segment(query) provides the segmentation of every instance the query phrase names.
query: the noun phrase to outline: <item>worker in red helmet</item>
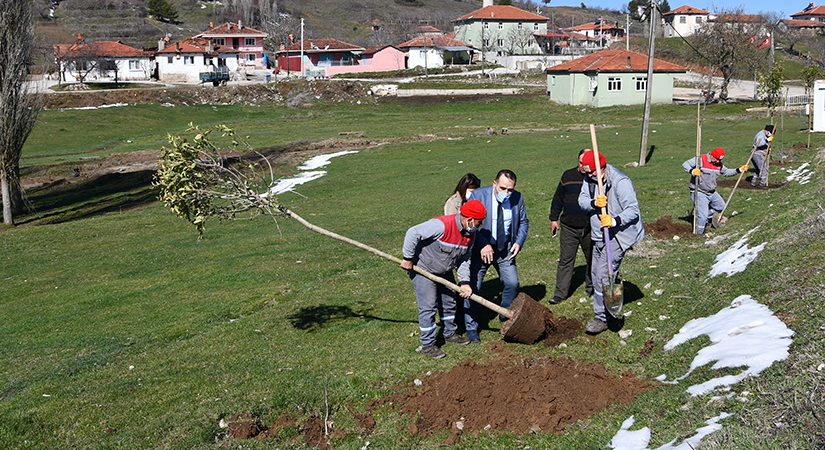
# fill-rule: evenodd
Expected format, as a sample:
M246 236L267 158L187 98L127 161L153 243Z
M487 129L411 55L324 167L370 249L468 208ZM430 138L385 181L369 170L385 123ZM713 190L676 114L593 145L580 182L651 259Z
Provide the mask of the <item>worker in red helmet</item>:
M696 158L690 158L682 164L684 170L692 175L690 182L691 198L696 206L697 220L696 234L703 234L709 219L715 228L723 225L720 215L725 205L723 198L716 190L718 176L723 175L727 177L736 175L747 170L747 165L732 169L725 167L722 161L725 155L725 149L718 147L708 153L701 155L698 168L696 162Z
M459 213L437 217L410 228L406 233L403 249L403 260L399 266L408 271L413 283L418 305L421 352L428 357L435 359L443 358L445 354L440 348L437 342L437 334L436 313L440 311L444 342L462 345L470 344L470 340L457 334L456 313L457 303L453 291L412 270L414 265L430 273L454 283L453 269L457 269L459 284L462 289L461 297L468 298L473 292L470 282L471 250L476 241L476 235L487 213L483 204L477 200L470 200L460 207Z
M582 169L585 174L584 181L578 199L579 206L589 216L592 245L591 278L594 286L593 305L595 317L586 324L585 331L591 334L598 334L607 329L611 312L605 307L603 287L614 284L624 256L631 248L645 237L645 233L635 189L629 177L607 162L604 154L598 153L604 194L599 194L595 153L589 148L582 157ZM601 213L601 208L605 208L605 213ZM605 228L608 233L605 237ZM611 273L614 279L610 280Z

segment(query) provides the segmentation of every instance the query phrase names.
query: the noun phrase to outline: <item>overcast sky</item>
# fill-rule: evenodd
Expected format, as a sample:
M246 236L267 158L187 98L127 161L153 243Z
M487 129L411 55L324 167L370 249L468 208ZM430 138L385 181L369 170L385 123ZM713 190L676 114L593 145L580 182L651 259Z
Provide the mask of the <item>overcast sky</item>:
M672 10L684 5L700 8L712 12L719 10L741 8L748 14L754 14L762 12L777 12L783 14L784 18L790 19L790 15L801 11L810 3L805 0L787 3L768 0L751 0L746 3L739 0L701 0L695 1L667 0ZM549 6L581 6L583 1L587 7L599 7L616 10L624 10L623 6L627 4L630 0L551 0ZM820 4L825 4L825 0L821 0Z

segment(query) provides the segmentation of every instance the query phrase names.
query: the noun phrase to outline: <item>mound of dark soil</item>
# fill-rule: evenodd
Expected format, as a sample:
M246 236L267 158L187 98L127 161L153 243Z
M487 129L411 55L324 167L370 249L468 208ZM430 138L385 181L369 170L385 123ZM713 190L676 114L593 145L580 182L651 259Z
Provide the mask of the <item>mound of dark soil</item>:
M482 431L548 432L559 433L566 426L588 417L614 403L628 404L639 393L654 386L629 372L619 375L611 374L602 365L566 359L540 358L526 361L511 357L504 357L480 365L468 359L446 372L436 373L421 381L421 386L413 386L388 398L372 402L371 407L387 406L404 414L418 416L407 431L423 437L436 430L453 429L448 445L457 442L460 434L469 432L476 436Z
M670 215L666 215L659 218L652 222L644 222L645 233L661 239L669 239L675 236L690 238L694 237L692 225L688 223L675 223Z

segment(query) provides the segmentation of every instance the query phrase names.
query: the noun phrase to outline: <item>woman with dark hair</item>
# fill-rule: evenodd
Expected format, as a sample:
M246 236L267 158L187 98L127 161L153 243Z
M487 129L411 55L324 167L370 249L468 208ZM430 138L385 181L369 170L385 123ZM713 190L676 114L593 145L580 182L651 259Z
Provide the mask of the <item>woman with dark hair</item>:
M459 210L462 205L467 202L472 191L480 187L480 179L472 173L466 173L460 180L451 195L446 202L444 208L445 215L450 215L459 213Z

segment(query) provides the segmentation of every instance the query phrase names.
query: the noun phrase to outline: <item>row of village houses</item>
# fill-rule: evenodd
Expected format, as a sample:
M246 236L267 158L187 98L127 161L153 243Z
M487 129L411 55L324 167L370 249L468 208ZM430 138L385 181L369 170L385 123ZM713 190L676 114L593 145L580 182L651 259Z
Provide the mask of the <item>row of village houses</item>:
M306 76L329 76L344 73L389 71L419 66L438 67L448 63L470 63L478 49L498 48L489 55L494 58L501 49L500 36L516 36L519 30L533 38L531 45L523 44L522 54L542 55L549 42L555 54L565 49L574 54L572 42L598 43L592 47L581 45L575 48L588 50L585 55L545 69L548 97L557 102L597 107L643 103L647 86L648 56L624 50L598 50L605 40L615 41L624 37L620 27L592 23L580 28L582 38L567 30L547 32L547 18L510 6L488 6L455 20L456 32L448 34L430 27L420 28L418 36L398 46L387 45L367 49L333 39L304 39L276 51L276 61L270 61L264 52L263 41L267 34L238 23L227 23L206 29L196 36L171 43L162 40L157 50L148 52L110 41L55 46L61 78L68 81L91 77L113 77L122 80L146 80L154 78L167 82L219 81L227 78L204 78L203 74L224 76L256 70L269 74L271 65L282 71L303 71ZM653 102L672 102L673 78L688 71L679 65L654 59L653 72ZM92 59L83 55L105 56L110 66L95 72L82 70ZM675 9L666 20L679 20L681 13L690 14L700 10L685 6ZM825 10L820 18L814 15L820 7L805 8L812 15L807 20L825 24Z
M303 70L306 76L331 76L343 73L387 71L418 67L436 68L449 64L468 64L479 59L480 51L489 62L506 55L543 55L554 54L581 55L603 48L616 40L624 38L624 30L615 24L595 23L548 31L547 18L512 6L490 5L454 20L454 31L447 33L432 27L419 27L415 32L418 36L399 45L385 45L368 49L335 39L305 39L290 43L275 52L275 61L270 61L264 51L265 33L239 23L227 23L207 29L193 37L174 42L159 41L158 50L144 51L113 41L81 42L54 46L60 79L69 82L94 79L145 80L153 78L168 82L199 82L204 72L224 72L233 73L274 68L291 72ZM92 65L105 59L106 64Z

